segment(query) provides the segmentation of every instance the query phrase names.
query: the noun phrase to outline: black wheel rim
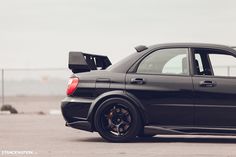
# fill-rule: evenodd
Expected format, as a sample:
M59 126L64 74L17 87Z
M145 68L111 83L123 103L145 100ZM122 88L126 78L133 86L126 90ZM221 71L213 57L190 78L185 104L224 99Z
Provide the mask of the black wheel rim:
M104 131L109 134L115 136L125 136L128 132L131 126L132 122L132 120L130 112L123 104L113 104L106 108L102 114L101 119L101 124Z

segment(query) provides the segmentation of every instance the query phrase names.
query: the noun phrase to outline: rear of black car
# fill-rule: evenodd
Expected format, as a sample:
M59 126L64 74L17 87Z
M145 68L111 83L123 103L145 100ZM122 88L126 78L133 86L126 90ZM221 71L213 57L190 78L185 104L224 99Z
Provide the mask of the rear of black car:
M67 97L62 101L61 108L63 116L66 121L66 125L74 128L86 130L88 131L92 131L91 122L88 121L88 115L91 105L96 97L95 83L97 75L90 74L92 73L88 72L92 70L105 69L112 64L111 63L107 56L96 55L79 52L69 52L69 62L68 66L71 71L75 74L70 77L68 84L67 93Z
M63 116L66 121L66 125L74 128L86 130L91 131L91 126L90 122L88 122L87 118L89 110L91 105L94 100L94 96L95 85L95 81L90 81L89 86L85 85L88 84L88 80L81 80L79 76L75 75L73 75L70 79L68 83L67 93L67 97L62 101L61 108Z
M69 81L67 91L67 97L62 100L61 107L62 113L64 118L66 122L66 126L69 126L73 128L89 131L94 131L93 122L93 116L96 111L96 109L101 102L112 95L122 95L125 91L125 77L127 71L136 60L140 57L141 53L135 53L127 57L123 61L119 62L104 70L109 64L108 57L102 56L104 63L100 60L99 62L96 58L96 56L101 57L97 55L82 54L84 53L79 52L77 57L75 52L70 53L69 60L69 67L75 74L72 75ZM76 64L76 59L80 61ZM100 67L101 70L98 70L98 67Z
M75 128L89 131L93 131L93 115L97 106L101 100L109 96L109 94L114 93L119 91L124 93L125 83L125 73L120 73L114 72L107 70L102 71L95 71L83 73L79 73L71 77L68 84L67 97L62 101L61 108L63 116L66 121L66 125Z

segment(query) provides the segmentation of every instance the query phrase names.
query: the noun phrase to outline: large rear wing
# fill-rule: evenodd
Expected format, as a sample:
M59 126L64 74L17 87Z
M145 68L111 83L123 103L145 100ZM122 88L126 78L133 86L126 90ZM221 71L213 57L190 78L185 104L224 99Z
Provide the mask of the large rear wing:
M110 67L111 63L108 57L106 56L91 54L79 52L69 52L69 62L68 66L70 70L71 69L73 73L87 72L93 70L101 70L106 69L109 65Z

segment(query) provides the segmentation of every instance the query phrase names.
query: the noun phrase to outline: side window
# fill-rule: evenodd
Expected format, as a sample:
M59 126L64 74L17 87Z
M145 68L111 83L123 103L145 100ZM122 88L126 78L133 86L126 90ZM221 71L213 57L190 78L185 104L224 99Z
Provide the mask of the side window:
M137 72L137 73L148 74L166 74L185 75L189 75L189 68L188 53L188 49L186 48L175 48L171 49L166 49L158 50L152 53L142 60L138 67Z
M236 58L233 56L226 54L217 54L211 53L213 54L209 54L209 56L211 63L213 71L215 76L225 76L236 77Z

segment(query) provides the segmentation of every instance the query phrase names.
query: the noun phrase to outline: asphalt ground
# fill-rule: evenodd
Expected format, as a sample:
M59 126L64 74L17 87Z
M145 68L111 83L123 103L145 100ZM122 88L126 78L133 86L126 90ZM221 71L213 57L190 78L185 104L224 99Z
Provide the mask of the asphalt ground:
M236 137L227 136L221 137L223 136L155 136L154 138L138 139L129 143L109 143L105 141L96 133L86 132L69 128L64 126L64 121L61 115L52 115L48 114L44 115L31 114L6 115L0 115L0 156L16 156L22 157L26 156L51 157L117 157L115 156L124 157L192 157L236 157Z

